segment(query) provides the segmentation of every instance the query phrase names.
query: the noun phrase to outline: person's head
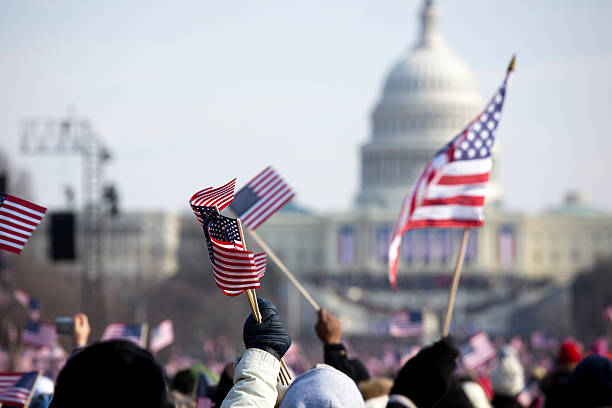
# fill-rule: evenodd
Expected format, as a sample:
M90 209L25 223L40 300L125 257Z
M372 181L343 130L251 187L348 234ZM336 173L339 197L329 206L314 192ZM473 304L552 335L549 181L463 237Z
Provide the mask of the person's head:
M579 344L575 340L568 338L563 341L560 347L559 351L558 360L558 364L562 366L566 366L572 368L580 361L581 357L581 349Z
M524 371L522 366L516 355L511 348L505 348L503 353L501 354L499 363L491 375L491 383L495 394L506 397L515 397L522 391L525 386Z
M171 389L175 390L183 394L188 394L192 392L195 384L195 378L190 369L185 369L177 372L171 383Z
M300 408L313 407L344 408L355 408L364 407L364 401L354 381L345 374L338 370L326 365L318 365L318 366L306 372L296 379L293 382L285 394L280 404L279 408Z
M569 379L569 389L573 399L573 406L584 408L595 408L612 406L612 361L606 357L595 355L590 355L580 362L576 367Z
M167 390L163 370L150 353L130 342L124 341L109 341L95 344L84 349L69 360L57 378L54 396L50 408L82 407L86 406L91 408L104 407L132 408L138 406L156 408L165 408L169 406Z

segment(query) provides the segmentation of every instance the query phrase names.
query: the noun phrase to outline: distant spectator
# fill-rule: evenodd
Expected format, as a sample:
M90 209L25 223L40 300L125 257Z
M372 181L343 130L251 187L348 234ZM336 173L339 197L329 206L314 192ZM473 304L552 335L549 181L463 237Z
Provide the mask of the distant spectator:
M50 407L55 408L75 407L104 408L112 407L123 408L143 407L158 408L170 407L167 390L162 368L155 360L149 351L143 349L128 341L111 341L95 344L86 348L68 360L67 364L60 373L56 382L55 392Z
M571 407L571 403L569 402L568 387L569 378L577 363L580 361L582 353L579 344L572 339L566 339L561 344L556 364L552 372L541 381L541 388L546 397L546 408L560 408Z
M493 408L522 408L521 404L517 401L517 397L525 387L525 380L523 368L518 358L518 354L514 348L510 346L506 346L502 350L499 363L491 375L491 383L495 395L492 401Z
M367 369L363 363L358 359L349 359L345 348L341 341L342 333L342 328L340 320L323 308L318 311L318 320L315 327L316 334L324 345L324 362L328 365L340 370L354 380L358 384L363 381L367 381L370 377Z
M570 377L568 382L569 392L571 396L571 406L583 408L603 408L612 406L612 361L604 356L592 355L587 357L577 365Z

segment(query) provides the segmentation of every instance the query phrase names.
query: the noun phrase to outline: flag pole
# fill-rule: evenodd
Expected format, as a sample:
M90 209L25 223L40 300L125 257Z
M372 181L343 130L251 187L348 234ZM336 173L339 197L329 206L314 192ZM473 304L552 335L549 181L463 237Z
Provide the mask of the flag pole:
M256 293L254 289L246 289L245 293L250 305L252 313L257 323L262 323L262 316L258 306ZM242 242L244 251L247 251L246 240L245 242L242 225L240 219L237 219L237 225L238 223L240 237Z
M263 319L260 311L258 306L256 293L254 289L247 289L245 293L249 301L253 315L257 323L262 323ZM285 385L289 385L292 379L288 369L285 363L281 358L280 362L280 366L279 377L281 384ZM240 219L237 219L237 222L242 243L245 251L247 250L246 243L244 236L242 225Z
M262 249L273 261L277 266L286 276L289 280L315 310L318 312L321 308L318 304L304 287L295 277L278 257L270 248L260 236L253 230L247 229L250 235L255 241Z
M144 349L148 348L147 347L148 333L148 324L145 322L141 324L141 333L140 346Z
M469 234L469 228L464 228L461 243L457 259L450 293L442 333L442 337L446 337L449 333L451 320L455 302L456 295L458 288L459 280L467 245Z
M308 302L317 312L322 308L319 305L309 293L306 289L295 277L284 264L281 260L258 234L253 230L246 228L249 234L266 254L269 256L276 265ZM233 215L237 215L233 211L229 208Z
M42 374L42 371L38 370L37 375L37 376L31 389L30 389L28 397L23 407L24 408L28 408L30 404L35 393L36 386ZM1 404L0 404L1 407L3 405Z

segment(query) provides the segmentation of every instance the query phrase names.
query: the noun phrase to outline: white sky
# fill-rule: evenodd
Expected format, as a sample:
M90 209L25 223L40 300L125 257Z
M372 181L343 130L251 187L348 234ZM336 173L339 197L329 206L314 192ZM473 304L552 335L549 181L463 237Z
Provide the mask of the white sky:
M64 205L62 187L67 184L80 188L80 160L55 157L26 157L18 152L18 124L22 118L64 115L70 106L91 119L115 155L107 176L118 183L123 208L186 210L187 199L200 187L219 185L236 176L239 187L270 163L276 167L298 193L298 203L323 211L349 208L359 187L359 146L369 138L369 116L391 64L416 41L421 0L365 1L185 1L163 2L139 1L40 1L4 0L0 6L0 149L8 153L12 166L32 172L36 202L52 208ZM498 167L506 203L512 208L535 210L556 204L567 189L581 189L593 204L612 211L610 116L612 112L612 33L610 1L535 1L439 0L442 30L453 49L471 65L480 81L482 96L487 99L501 80L511 53L518 53L517 69L511 82L499 133L502 145Z

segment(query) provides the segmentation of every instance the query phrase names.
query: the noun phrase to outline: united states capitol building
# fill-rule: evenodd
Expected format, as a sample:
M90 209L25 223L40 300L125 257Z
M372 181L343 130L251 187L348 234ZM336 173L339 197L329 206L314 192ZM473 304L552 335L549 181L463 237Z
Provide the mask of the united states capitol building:
M427 0L420 12L420 28L417 40L401 59L393 64L383 83L381 95L372 108L370 138L361 148L360 190L350 211L340 213L314 214L291 203L265 223L258 231L294 274L298 275L318 301L339 315L348 334L368 336L372 334L372 324L392 311L427 309L425 326L435 333L446 305L451 277L459 245L461 230L428 229L409 231L403 239L398 270L398 292L392 292L388 282L387 250L391 232L403 198L432 155L467 125L484 106L477 79L468 64L455 53L441 34L438 6ZM536 317L539 309L555 308L560 315L566 315L557 323L562 331L569 314L559 309L569 307L567 297L560 291L580 269L588 267L599 257L612 254L612 215L589 207L578 193L570 193L557 208L534 214L517 213L504 209L501 186L497 183L495 163L488 191L484 228L471 231L454 318L455 330L466 326L503 334L516 314L528 311ZM312 330L315 315L296 290L287 283L285 290L289 306L287 320L296 329Z

